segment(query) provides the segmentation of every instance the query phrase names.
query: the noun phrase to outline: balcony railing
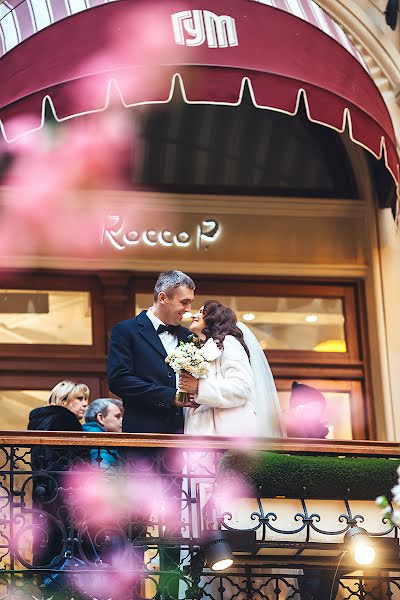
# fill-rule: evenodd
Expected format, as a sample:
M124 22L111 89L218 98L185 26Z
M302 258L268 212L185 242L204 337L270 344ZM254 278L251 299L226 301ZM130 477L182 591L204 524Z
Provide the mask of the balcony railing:
M400 574L397 529L381 516L374 502L375 495L387 492L394 483L400 452L396 445L382 442L329 442L321 440L255 440L250 445L237 439L161 435L30 432L0 432L0 599L133 599L182 600L186 598L299 600L341 598L377 600L400 598ZM343 541L344 533L356 525L367 529L378 551L376 563L360 571ZM234 562L225 572L212 571L207 561L213 531L222 531L233 552Z

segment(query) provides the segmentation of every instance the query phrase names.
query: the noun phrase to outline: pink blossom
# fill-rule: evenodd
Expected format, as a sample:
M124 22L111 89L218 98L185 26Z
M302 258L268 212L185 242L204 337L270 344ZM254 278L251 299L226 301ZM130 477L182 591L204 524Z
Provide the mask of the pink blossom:
M88 196L89 191L103 189L118 189L122 187L133 133L129 115L126 111L110 111L99 115L95 115L85 121L64 127L51 137L47 127L37 135L37 144L17 144L13 164L5 178L5 205L2 211L0 225L0 254L9 256L40 253L84 256L98 254L103 224L110 209L108 198L101 196ZM131 206L128 212L133 216L135 209Z
M108 78L104 73L111 73L110 80L116 77L118 88L110 86L111 97L108 110L76 118L57 126L47 125L39 132L24 135L7 147L6 152L12 152L14 161L3 182L7 191L5 205L0 215L0 257L18 257L39 254L70 256L97 256L103 224L111 208L108 200L86 196L89 191L125 189L127 169L132 169L133 158L138 159L138 145L134 141L135 132L132 113L121 106L120 90L127 104L150 100L169 89L171 72L164 79L157 65L174 63L176 50L170 39L171 32L165 29L165 20L170 11L169 3L161 2L155 5L140 3L130 7L122 20L120 14L118 24L111 23L107 44L84 65L77 65L77 71L98 73L98 76L78 78L71 90L71 101L78 105L82 97L91 99L91 108L99 110L104 107ZM13 136L40 126L39 116L23 115L8 122L7 127ZM122 216L132 221L137 212L132 205Z
M74 470L66 475L65 486L67 490L66 499L74 514L74 518L81 527L84 523L89 529L96 531L106 526L114 526L119 527L122 520L126 519L151 524L158 524L161 528L170 527L175 524L177 517L177 505L180 506L181 499L171 499L167 479L154 473L151 469L129 473L119 473L89 468L83 468L78 471Z
M162 98L167 99L171 84L171 69L160 68L160 65L172 65L177 62L178 54L185 50L171 43L171 29L165 25L170 22L170 13L180 8L168 2L161 2L153 4L137 3L128 7L123 15L119 12L116 19L109 24L108 43L81 65L83 72L98 73L102 75L79 79L79 85L72 88L78 102L82 96L97 100L99 109L105 105L107 87L112 80L109 102L111 106L121 106L121 94L126 106ZM182 56L179 63L184 64Z

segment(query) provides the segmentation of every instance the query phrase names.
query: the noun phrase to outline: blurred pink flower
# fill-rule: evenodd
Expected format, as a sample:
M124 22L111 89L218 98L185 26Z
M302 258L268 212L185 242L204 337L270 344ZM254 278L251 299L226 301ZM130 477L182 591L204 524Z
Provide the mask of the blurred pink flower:
M14 140L10 146L13 152L17 152L22 149L33 148L37 142L37 138L35 136L35 132L40 128L42 115L40 114L35 114L23 113L23 114L7 119L4 126L5 128L5 138L8 140ZM0 143L0 153L3 148ZM2 138L1 129L0 130L0 138Z
M223 511L228 510L232 503L232 499L236 498L251 497L251 490L248 484L242 479L234 477L225 479L224 480L223 485L216 486L215 498L218 503L221 510Z
M83 592L85 598L92 598L95 600L118 600L130 596L134 587L139 591L142 574L135 563L129 557L114 555L116 567L112 567L106 564L101 564L96 567L96 571L92 571L85 582L84 589L78 585L79 579L75 580L72 572L71 572L69 584L77 592ZM94 568L88 565L88 569ZM73 571L73 565L70 570Z
M180 8L168 2L161 2L149 4L139 2L126 8L124 14L118 13L117 18L109 22L108 43L79 67L83 72L100 74L90 77L79 78L77 85L71 88L72 100L79 102L82 97L97 98L97 108L104 106L108 87L110 92L109 105L121 107L121 96L126 105L167 98L171 85L171 76L174 71L164 66L176 64L179 55L181 64L185 64L181 54L186 50L173 44L170 23L170 14ZM111 79L114 83L109 87Z
M118 14L118 21L110 24L108 43L85 63L77 66L77 71L98 74L93 76L78 78L71 88L71 101L79 106L82 98L90 98L90 109L101 111L90 115L81 116L59 125L45 125L41 131L23 135L0 152L12 152L13 162L3 182L7 191L5 204L0 213L0 255L8 257L41 254L71 256L92 256L98 254L103 222L111 210L106 201L84 195L87 191L125 189L127 170L132 169L133 151L137 153L132 113L122 107L120 92L126 104L159 98L160 88L164 96L169 92L171 72L168 68L164 78L158 66L173 64L177 50L171 42L171 30L165 26L166 19L170 20L170 5L166 2L155 4L138 3L127 10L123 18ZM39 115L22 115L6 124L13 137L40 126ZM108 110L102 111L106 98L108 84L111 97ZM122 217L127 218L135 212L131 207ZM111 79L115 80L117 86L109 84Z
M84 468L67 473L64 484L67 490L66 499L72 510L79 525L85 524L90 530L97 531L103 527L111 525L118 527L123 520L130 520L146 523L152 526L158 524L162 527L167 527L175 523L177 518L177 506L181 503L181 498L171 499L170 494L166 487L166 479L149 470L144 472L126 473L119 473Z
M6 202L0 214L0 254L8 256L39 253L88 256L98 254L103 224L110 210L107 199L91 196L87 192L104 189L122 189L126 174L133 134L128 112L120 110L93 115L83 122L66 125L54 134L49 126L37 134L37 144L26 144L19 143L15 146L14 161L5 178ZM132 206L129 211L134 214Z

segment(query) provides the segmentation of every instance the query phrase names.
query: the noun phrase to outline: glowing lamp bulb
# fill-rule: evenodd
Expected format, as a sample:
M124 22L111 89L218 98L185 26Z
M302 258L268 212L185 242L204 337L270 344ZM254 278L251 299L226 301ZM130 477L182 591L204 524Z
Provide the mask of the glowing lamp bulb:
M217 562L212 565L211 568L214 571L220 571L224 570L228 568L233 564L233 560L229 558L230 559L224 559Z
M358 564L363 565L367 565L371 564L374 560L376 556L376 551L372 546L367 543L361 543L356 546L354 553L354 559Z
M306 322L310 323L314 323L318 321L318 316L313 314L311 315L307 315L305 318Z
M251 321L255 319L255 315L252 313L247 313L243 314L243 319L246 321Z

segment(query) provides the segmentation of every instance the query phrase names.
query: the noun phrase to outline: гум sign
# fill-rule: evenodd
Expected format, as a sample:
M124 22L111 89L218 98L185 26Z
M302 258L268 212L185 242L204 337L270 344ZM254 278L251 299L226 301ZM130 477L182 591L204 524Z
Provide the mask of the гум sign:
M171 15L174 34L176 44L192 47L203 45L206 41L209 48L225 48L229 46L238 46L238 40L235 22L235 19L226 15L218 15L207 10L185 10Z
M123 251L131 247L142 245L153 247L177 247L182 248L194 246L199 250L208 248L208 244L213 242L219 237L221 230L219 222L214 219L204 219L194 225L192 231L180 230L172 231L168 229L137 229L125 224L122 218L117 215L107 217L107 221L103 227L102 238L102 245L108 247L110 246L119 251Z

